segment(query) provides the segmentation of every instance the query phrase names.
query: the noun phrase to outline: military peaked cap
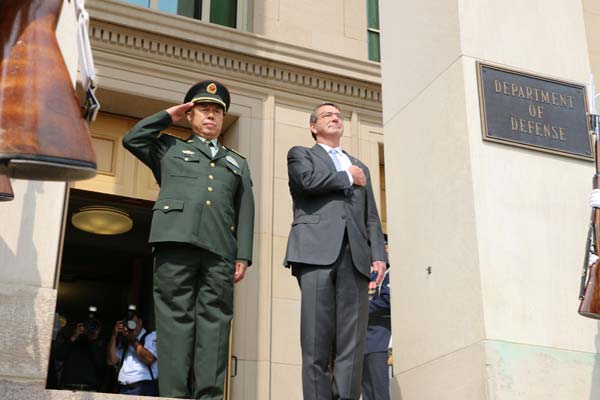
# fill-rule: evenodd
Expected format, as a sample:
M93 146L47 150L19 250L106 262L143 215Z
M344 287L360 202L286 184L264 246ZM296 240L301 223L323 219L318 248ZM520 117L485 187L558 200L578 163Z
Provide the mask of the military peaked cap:
M186 94L184 99L184 103L192 102L196 103L209 102L220 104L224 109L225 113L227 112L230 104L230 95L228 89L220 82L212 80L203 80L193 85Z

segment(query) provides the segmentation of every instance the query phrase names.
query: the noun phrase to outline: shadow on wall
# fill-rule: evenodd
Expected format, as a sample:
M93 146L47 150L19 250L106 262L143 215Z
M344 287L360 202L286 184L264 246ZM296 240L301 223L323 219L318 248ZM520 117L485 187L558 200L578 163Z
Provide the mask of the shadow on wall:
M597 332L595 340L596 353L594 356L594 364L592 372L590 394L590 400L596 400L600 399L600 321L598 321L597 326Z
M44 342L49 344L51 338L52 316L39 314L41 310L39 300L44 301L43 295L33 283L41 281L38 269L38 253L33 240L35 215L36 215L38 195L44 192L42 182L29 181L24 185L13 185L15 192L15 199L22 198L22 218L14 229L18 229L18 239L14 252L2 237L0 237L0 260L2 260L2 268L14 268L19 272L7 275L26 278L22 285L15 281L7 282L0 286L0 335L3 339L0 343L0 382L0 390L3 394L1 398L16 399L24 398L49 399L49 395L44 391L49 355L49 346L44 346ZM18 188L26 188L25 194L18 193ZM39 325L44 321L50 322L41 329ZM12 204L1 211L10 212Z
M390 398L394 400L402 400L402 398L401 391L397 376L394 376L390 381Z

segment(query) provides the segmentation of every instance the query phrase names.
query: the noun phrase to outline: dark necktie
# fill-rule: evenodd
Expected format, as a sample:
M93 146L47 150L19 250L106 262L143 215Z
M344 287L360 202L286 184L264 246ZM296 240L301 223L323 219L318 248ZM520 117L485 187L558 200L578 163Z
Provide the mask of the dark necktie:
M208 140L205 140L205 143L208 148L212 158L213 157L214 157L217 152L217 149L212 141Z

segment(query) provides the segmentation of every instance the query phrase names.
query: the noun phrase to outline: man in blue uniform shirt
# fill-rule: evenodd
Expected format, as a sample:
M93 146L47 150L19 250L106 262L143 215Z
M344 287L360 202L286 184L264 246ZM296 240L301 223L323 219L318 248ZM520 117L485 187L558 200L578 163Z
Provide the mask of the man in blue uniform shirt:
M135 324L135 329L126 329L123 321L117 321L114 327L113 333L109 342L107 352L107 364L112 366L119 365L120 369L118 374L119 390L120 394L151 396L158 396L157 377L158 379L156 340L156 332L150 332L144 329L142 320L137 314L133 314L132 319Z

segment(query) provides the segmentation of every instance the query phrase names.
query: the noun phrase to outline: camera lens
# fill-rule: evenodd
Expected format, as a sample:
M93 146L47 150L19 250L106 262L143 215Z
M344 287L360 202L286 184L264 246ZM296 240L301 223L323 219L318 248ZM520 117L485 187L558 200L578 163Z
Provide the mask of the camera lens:
M126 321L125 325L128 330L132 331L136 329L137 325L136 321L134 319L134 315L136 314L136 310L137 310L136 306L132 304L131 303L128 307L127 316L125 320Z
M132 331L136 329L137 325L135 321L133 320L128 320L126 326L127 324L127 329Z

